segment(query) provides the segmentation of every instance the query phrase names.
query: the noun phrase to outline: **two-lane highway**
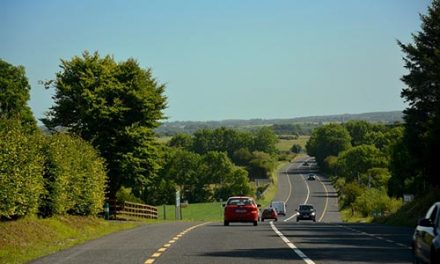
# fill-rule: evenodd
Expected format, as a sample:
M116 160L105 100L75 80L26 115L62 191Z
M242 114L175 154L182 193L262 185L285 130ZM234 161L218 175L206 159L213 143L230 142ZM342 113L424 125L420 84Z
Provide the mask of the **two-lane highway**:
M258 227L251 224L232 223L225 227L222 222L208 223L169 223L146 226L108 236L41 259L34 263L189 263L306 263L411 263L412 259L410 247L412 229L378 225L341 223L336 192L329 181L324 176L317 174L317 180L307 180L308 173L314 170L314 161L309 156L294 160L279 172L279 191L274 199L287 202L287 215L276 222L271 221L259 222ZM295 209L302 203L312 203L317 210L317 222L307 221L296 222ZM305 165L305 160L310 165Z

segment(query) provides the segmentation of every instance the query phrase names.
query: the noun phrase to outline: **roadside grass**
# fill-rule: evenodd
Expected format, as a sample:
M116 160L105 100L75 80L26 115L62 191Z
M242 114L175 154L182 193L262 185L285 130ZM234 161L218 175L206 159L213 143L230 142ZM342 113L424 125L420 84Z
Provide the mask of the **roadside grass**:
M213 202L211 203L199 203L189 204L181 208L182 212L182 221L223 221L223 210L222 203L218 202ZM175 205L163 205L158 207L158 220L174 221L180 219L176 219L176 209Z
M261 199L257 200L257 203L261 204L262 209L263 208L268 207L270 203L274 198L276 194L278 191L278 172L289 162L284 161L282 162L278 162L278 164L276 168L272 173L272 177L273 181L269 186Z
M8 221L0 222L0 263L23 263L73 246L87 241L92 240L117 231L133 228L146 223L144 222L134 222L106 221L102 219L91 217L68 216L56 217L43 219L33 218L27 218L14 221Z
M284 139L279 139L278 144L277 142L276 146L279 151L289 151L293 145L294 144L298 144L303 148L301 149L305 150L305 146L310 137L311 136L299 136L298 139L292 139L288 140Z
M370 223L375 219L371 216L365 217L357 213L355 213L352 215L351 209L347 208L340 210L340 213L342 221L348 223Z

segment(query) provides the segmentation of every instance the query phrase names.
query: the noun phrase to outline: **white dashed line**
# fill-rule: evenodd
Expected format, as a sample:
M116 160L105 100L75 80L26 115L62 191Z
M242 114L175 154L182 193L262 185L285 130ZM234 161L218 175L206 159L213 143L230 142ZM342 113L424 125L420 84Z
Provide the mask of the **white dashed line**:
M299 249L288 239L279 231L273 223L273 221L271 221L270 224L275 233L286 243L286 245L293 249L296 254L300 257L308 264L315 264L315 262L313 261L308 257Z

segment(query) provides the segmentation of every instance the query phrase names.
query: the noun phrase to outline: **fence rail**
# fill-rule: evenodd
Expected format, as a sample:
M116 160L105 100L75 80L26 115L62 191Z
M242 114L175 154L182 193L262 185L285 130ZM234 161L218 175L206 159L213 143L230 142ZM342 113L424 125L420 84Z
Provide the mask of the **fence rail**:
M144 204L129 202L126 201L122 202L118 202L114 200L109 201L110 209L110 214L111 218L116 219L128 219L133 218L158 219L158 214L156 207Z

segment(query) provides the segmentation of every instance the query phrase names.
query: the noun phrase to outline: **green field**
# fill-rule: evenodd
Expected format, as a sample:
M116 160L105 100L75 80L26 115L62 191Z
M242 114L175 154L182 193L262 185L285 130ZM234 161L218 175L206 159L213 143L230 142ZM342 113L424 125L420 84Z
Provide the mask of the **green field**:
M293 145L294 144L299 144L305 151L305 146L310 137L311 136L299 136L298 139L287 140L283 139L279 139L278 144L277 142L276 146L279 151L289 151Z

